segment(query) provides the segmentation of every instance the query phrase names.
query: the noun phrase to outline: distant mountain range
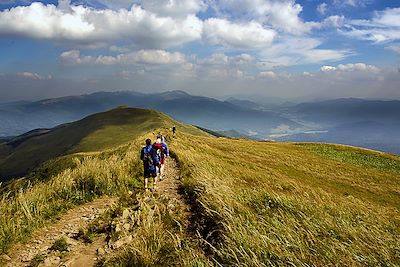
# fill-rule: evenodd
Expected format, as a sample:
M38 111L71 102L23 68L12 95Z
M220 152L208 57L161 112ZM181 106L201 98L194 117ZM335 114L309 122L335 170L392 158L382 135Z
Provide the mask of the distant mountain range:
M391 124L400 122L400 101L396 100L391 101L371 100L367 100L353 98L341 99L309 103L304 103L288 107L285 111L299 119L307 121L317 122L321 125L328 127L336 126L348 123L355 123L359 122L372 121Z
M253 131L268 134L269 130L283 124L293 127L301 127L297 123L274 112L250 109L239 106L227 101L221 101L211 98L190 95L182 91L171 91L157 94L145 94L134 92L102 92L86 95L43 100L35 102L19 102L0 105L0 118L1 122L0 136L14 136L38 128L50 128L60 124L77 120L91 114L108 110L123 105L131 107L149 108L161 111L180 121L216 130L236 130L244 132Z
M285 114L294 121L305 124L312 124L315 131L308 131L290 134L285 135L275 139L281 141L297 141L338 143L359 146L393 153L400 154L400 101L388 101L368 100L349 98L351 99L340 99L311 103L305 103L296 105L282 109L280 114Z
M400 101L384 101L349 98L296 104L282 101L278 104L266 103L265 99L259 102L234 98L230 98L224 101L206 97L190 95L182 91L171 91L160 93L147 94L129 91L121 92L100 92L86 95L65 97L31 102L17 102L0 104L0 143L9 140L9 136L16 136L35 129L48 129L60 124L75 121L92 114L109 110L118 106L124 106L155 109L164 112L179 121L199 126L226 135L234 137L248 137L258 139L267 139L281 141L316 141L349 144L400 154Z

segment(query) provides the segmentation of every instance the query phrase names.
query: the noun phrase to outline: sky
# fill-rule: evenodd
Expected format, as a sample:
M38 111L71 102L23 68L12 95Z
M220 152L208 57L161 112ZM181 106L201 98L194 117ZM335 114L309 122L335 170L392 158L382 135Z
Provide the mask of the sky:
M183 90L192 94L223 98L229 96L255 96L296 100L308 100L351 97L381 99L400 99L400 0L236 0L64 0L54 1L0 0L0 102L41 99L103 91L133 90L140 92L157 92L169 90Z

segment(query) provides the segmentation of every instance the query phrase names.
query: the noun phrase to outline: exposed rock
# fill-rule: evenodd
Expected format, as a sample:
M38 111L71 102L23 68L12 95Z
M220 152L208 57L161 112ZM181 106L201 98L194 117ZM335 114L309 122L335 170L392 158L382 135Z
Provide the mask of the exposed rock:
M105 252L104 248L101 247L96 250L96 254L99 256L103 256L106 252Z
M123 228L127 231L129 231L131 227L132 226L128 223L125 223L123 226Z
M67 244L70 245L74 246L78 244L79 243L75 240L69 237L64 237Z
M6 254L4 254L0 256L0 262L1 260L4 261L9 261L12 259Z
M128 209L124 209L123 213L122 214L122 220L127 220L129 217L130 213Z
M118 233L122 231L122 228L120 223L117 223L115 226L115 233Z
M60 259L61 261L60 257L56 256L53 256L49 257L44 260L44 264L42 265L47 266L58 266L60 263Z
M21 258L21 262L30 262L31 261L31 257L27 255L28 256L24 256Z
M49 246L45 246L39 249L41 251L39 252L44 252L48 250L49 248Z
M68 267L72 266L74 260L72 259L70 260L65 262L60 265L60 267Z
M126 244L131 242L132 240L132 236L130 235L131 236L127 236L120 239L111 244L110 247L113 249L117 249Z

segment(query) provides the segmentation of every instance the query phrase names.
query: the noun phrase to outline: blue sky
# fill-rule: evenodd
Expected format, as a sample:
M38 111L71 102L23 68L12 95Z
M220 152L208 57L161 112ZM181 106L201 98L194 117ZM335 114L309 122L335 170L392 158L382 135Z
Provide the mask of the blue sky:
M400 99L400 1L356 0L280 0L115 0L62 0L58 1L0 0L0 102L28 99L36 99L99 91L132 90L147 92L181 89L194 94L221 97L231 95L256 95L303 99L350 97Z

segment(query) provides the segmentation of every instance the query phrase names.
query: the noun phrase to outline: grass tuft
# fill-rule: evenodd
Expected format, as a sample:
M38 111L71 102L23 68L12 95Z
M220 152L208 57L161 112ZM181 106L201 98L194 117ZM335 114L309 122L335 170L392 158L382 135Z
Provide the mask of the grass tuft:
M33 259L30 262L28 266L29 267L37 267L41 264L44 263L45 257L43 255L39 254L35 255Z
M50 250L52 250L62 252L68 251L68 248L69 246L67 242L64 237L61 238L56 240L50 248Z

